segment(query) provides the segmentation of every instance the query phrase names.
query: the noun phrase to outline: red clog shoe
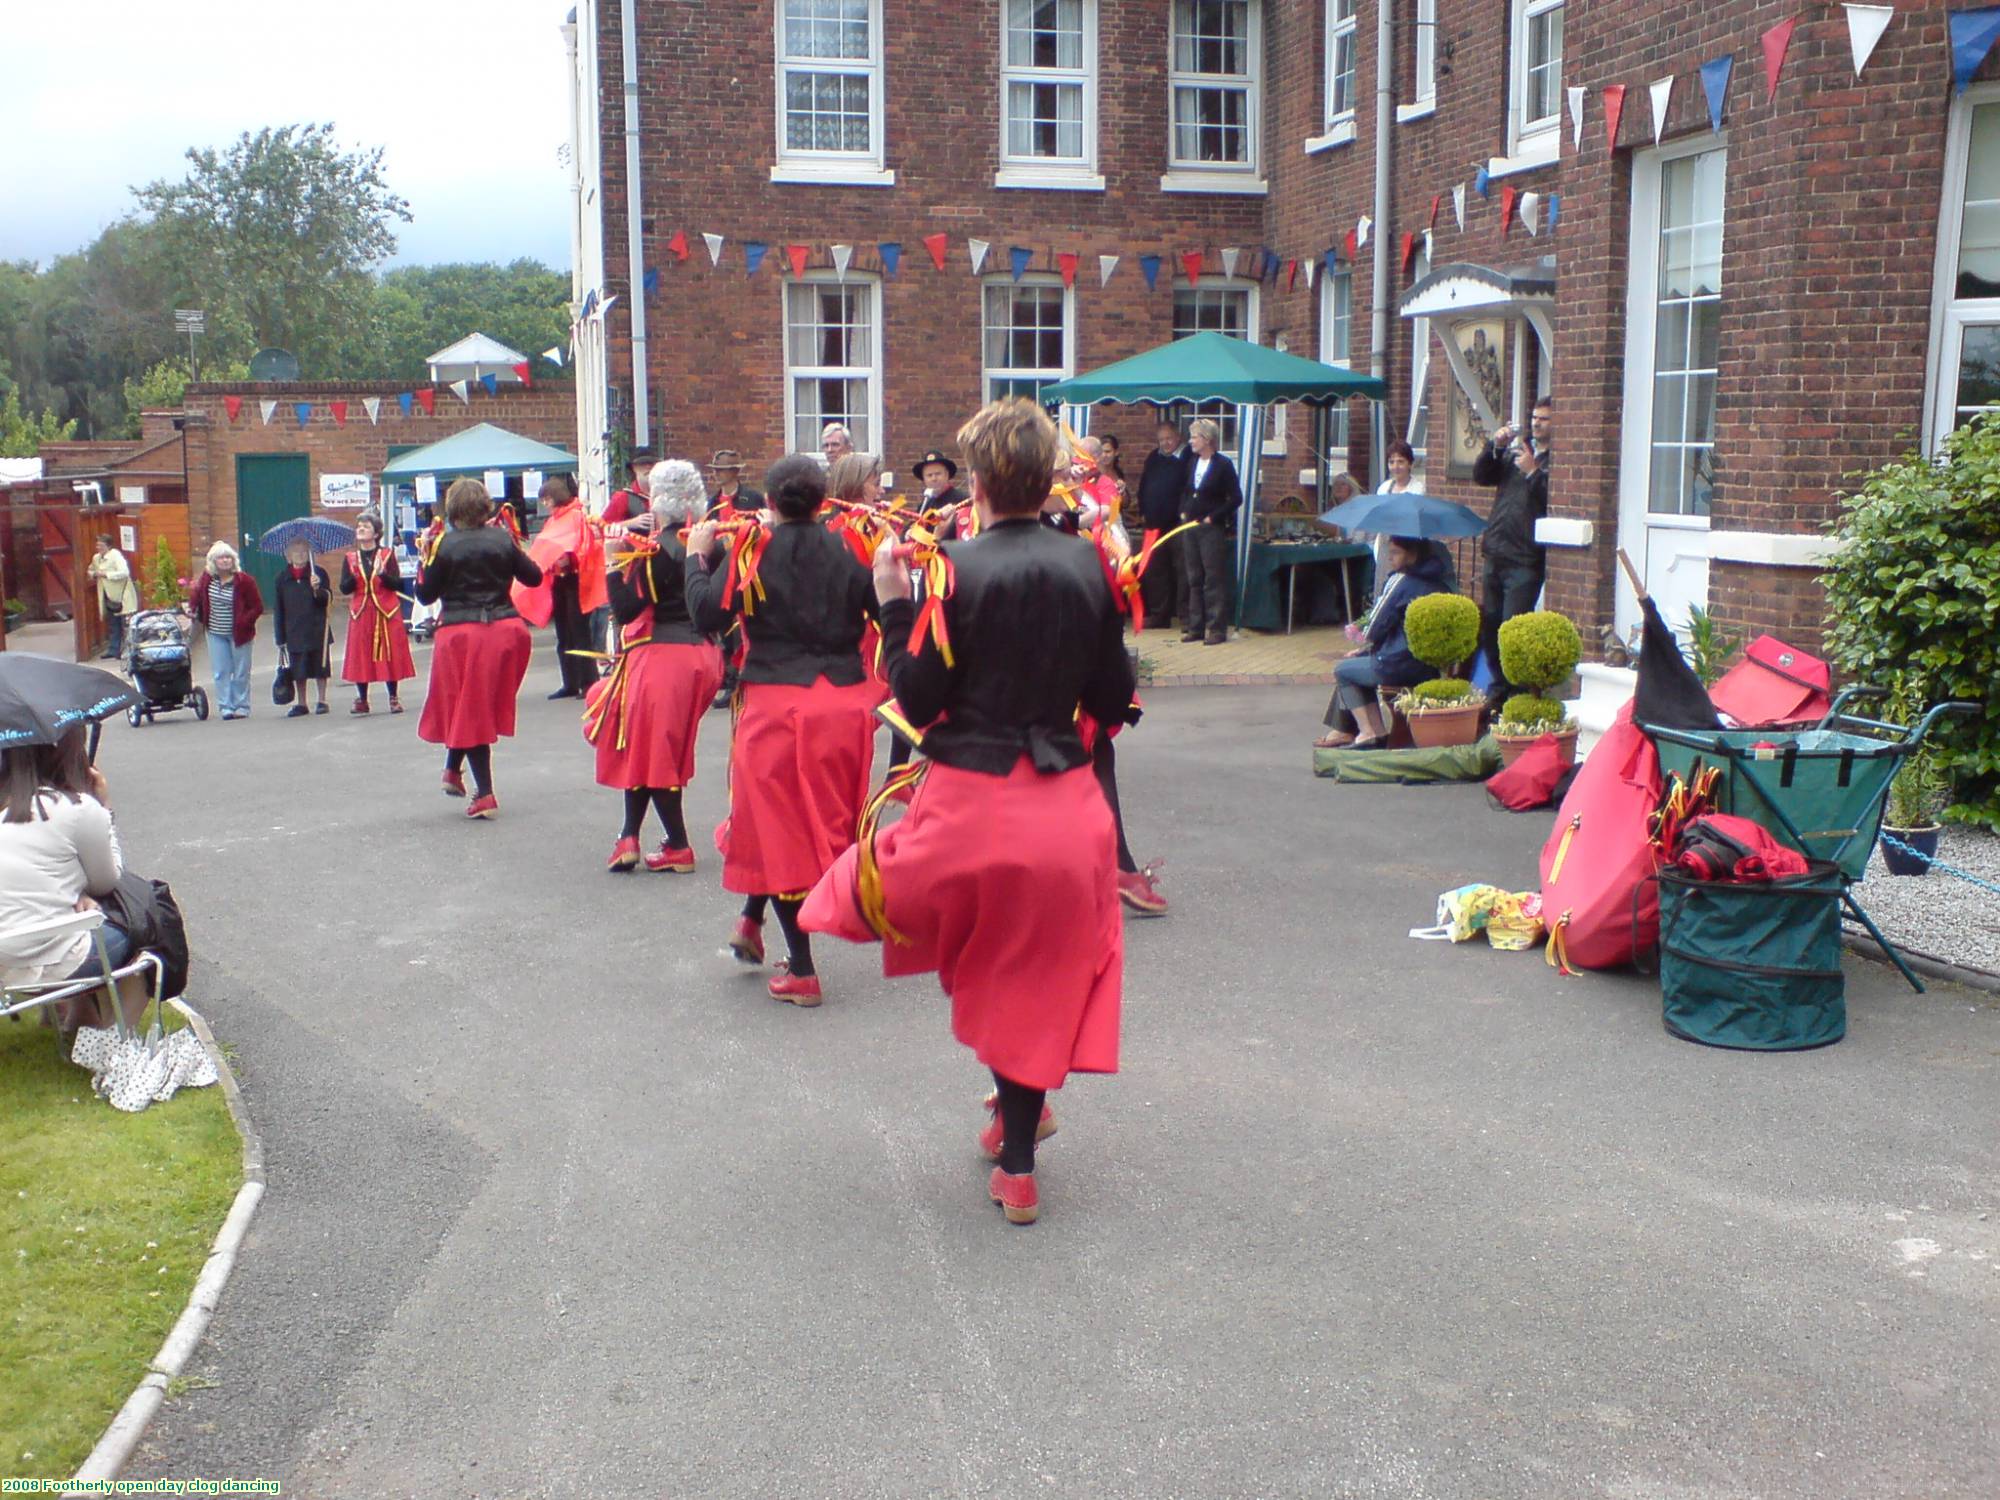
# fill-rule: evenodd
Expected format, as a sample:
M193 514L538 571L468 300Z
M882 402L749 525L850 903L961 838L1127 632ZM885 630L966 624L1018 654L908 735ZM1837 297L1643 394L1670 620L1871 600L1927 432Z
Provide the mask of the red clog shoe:
M350 715L366 715L370 713L370 706L365 700L357 700L351 704L349 711Z
M989 1121L978 1137L978 1147L987 1160L999 1162L1004 1136L1004 1126L998 1114L998 1094L989 1094L984 1101L984 1107L990 1115ZM1045 1103L1036 1129L1036 1140L1038 1144L1056 1134L1057 1124L1051 1107Z
M442 784L446 796L463 797L467 794L462 772L448 770L443 773Z
M1168 900L1158 888L1154 879L1154 866L1149 866L1140 871L1129 873L1121 872L1118 877L1118 886L1121 902L1130 910L1141 917L1157 917L1166 915L1169 908Z
M778 971L768 982L767 989L772 998L803 1008L818 1007L822 1002L822 990L817 976L798 976L790 973L788 966L781 964Z
M645 855L644 864L648 870L657 873L691 874L695 872L696 860L691 848L675 848L664 841L656 853Z
M728 948L740 962L752 966L761 966L765 957L765 950L761 924L747 917L740 917L728 942Z
M498 807L497 798L490 793L474 797L466 809L467 817L473 819L490 819L497 813Z
M616 873L628 873L636 869L641 860L640 844L636 837L621 837L617 842L607 863L607 870Z
M1039 1196L1033 1173L1014 1175L996 1167L989 1178L989 1197L1001 1209L1008 1223L1016 1225L1028 1225L1036 1222L1039 1212Z

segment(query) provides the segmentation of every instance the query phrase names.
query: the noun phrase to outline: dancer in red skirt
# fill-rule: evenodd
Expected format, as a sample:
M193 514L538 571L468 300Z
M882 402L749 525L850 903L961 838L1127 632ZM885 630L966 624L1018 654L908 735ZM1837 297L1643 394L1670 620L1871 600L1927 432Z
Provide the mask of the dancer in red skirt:
M796 920L803 897L853 841L870 782L878 686L864 672L859 643L878 609L870 576L842 539L814 520L825 497L825 472L808 456L793 456L777 463L765 478L768 502L780 519L775 526L704 521L689 533L685 596L695 627L719 636L740 618L746 646L730 764L730 816L718 832L725 888L748 898L729 945L749 965L763 962L762 924L767 904L775 905L790 957L767 987L774 998L813 1007L823 998L808 939Z
M341 676L358 691L349 713L362 716L369 712L369 685L376 681L386 685L390 714L403 713L399 697L399 682L416 676L399 598L400 572L394 549L381 543L381 523L374 511L365 511L355 523L357 549L344 555L339 591L349 598L350 621Z
M513 584L538 585L543 573L505 528L493 524L494 506L481 482L462 477L450 486L443 505L447 526L420 570L415 592L422 602L442 604L433 649L430 686L418 729L422 740L447 746L443 788L449 796L465 796L464 767L472 768L475 794L466 811L469 818L490 818L498 810L491 777L491 747L498 738L514 734L517 696L529 663L532 640L509 594Z
M1110 582L1094 548L1036 520L1056 462L1057 430L1033 403L1019 399L990 404L959 432L981 528L977 539L949 547L950 579L931 617L917 614L908 566L891 545L878 552L874 573L895 700L914 725L927 727L920 747L928 758L903 775L918 784L907 815L877 835L870 827L897 781L872 805L859 842L813 889L801 916L803 926L858 941L883 940L884 972L890 976L935 970L951 1000L953 1032L993 1073L996 1086L980 1148L997 1163L988 1190L1012 1224L1033 1223L1040 1203L1033 1173L1035 1141L1055 1130L1044 1096L1073 1073L1117 1070L1122 947L1113 822L1076 725L1079 709L1102 723L1120 722L1132 702L1134 676Z
M675 460L655 465L649 475L651 510L627 518L625 538L613 542L607 581L611 611L621 631L622 648L611 674L588 689L582 730L596 752L596 781L624 792L624 824L607 866L613 872L632 872L642 861L639 834L650 806L659 815L666 836L657 853L643 855L644 866L653 872L692 873L696 865L683 817L682 790L693 775L697 730L722 678L721 652L694 627L684 597L686 550L675 537L679 526L701 517L707 496L700 471L690 462Z

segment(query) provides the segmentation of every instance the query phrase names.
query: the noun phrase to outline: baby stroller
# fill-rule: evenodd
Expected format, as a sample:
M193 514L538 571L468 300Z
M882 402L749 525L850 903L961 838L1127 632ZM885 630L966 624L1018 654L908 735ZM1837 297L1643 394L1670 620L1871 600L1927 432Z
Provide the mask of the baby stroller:
M209 717L209 700L205 690L192 684L191 623L181 611L156 609L136 612L129 619L127 634L127 672L143 696L127 708L127 719L135 728L158 714L191 707L198 721Z

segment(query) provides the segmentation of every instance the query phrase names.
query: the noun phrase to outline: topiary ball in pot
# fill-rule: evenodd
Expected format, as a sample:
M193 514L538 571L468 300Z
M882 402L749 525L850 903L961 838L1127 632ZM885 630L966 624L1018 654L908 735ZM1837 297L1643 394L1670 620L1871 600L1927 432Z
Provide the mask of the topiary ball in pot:
M1543 610L1519 615L1500 625L1498 639L1501 671L1509 683L1539 694L1566 682L1581 660L1582 643L1574 624L1558 612Z
M1478 607L1471 599L1458 594L1436 593L1419 598L1410 604L1404 616L1404 627L1411 654L1446 675L1471 657L1478 646L1480 619Z
M1500 717L1503 730L1509 733L1524 733L1533 728L1545 728L1562 724L1566 716L1563 704L1559 701L1526 693L1511 696L1503 706Z
M1411 696L1418 704L1426 706L1457 706L1474 696L1474 690L1470 681L1454 678L1438 678L1419 684L1409 690Z

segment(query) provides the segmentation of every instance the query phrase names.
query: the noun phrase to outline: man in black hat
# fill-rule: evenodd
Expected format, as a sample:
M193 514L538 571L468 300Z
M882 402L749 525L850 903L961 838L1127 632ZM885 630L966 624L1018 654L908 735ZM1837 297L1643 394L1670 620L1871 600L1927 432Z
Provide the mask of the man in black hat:
M715 488L709 499L709 509L712 516L724 520L753 515L764 507L765 497L755 488L742 483L743 461L739 451L725 448L716 451L706 467L714 479Z
M635 516L647 513L652 508L647 481L657 456L650 447L635 447L629 451L627 462L628 484L613 493L600 519L607 525L625 523Z
M925 453L914 467L915 476L923 487L921 507L926 510L938 511L950 506L963 505L969 497L955 483L958 465L941 451L933 450Z

